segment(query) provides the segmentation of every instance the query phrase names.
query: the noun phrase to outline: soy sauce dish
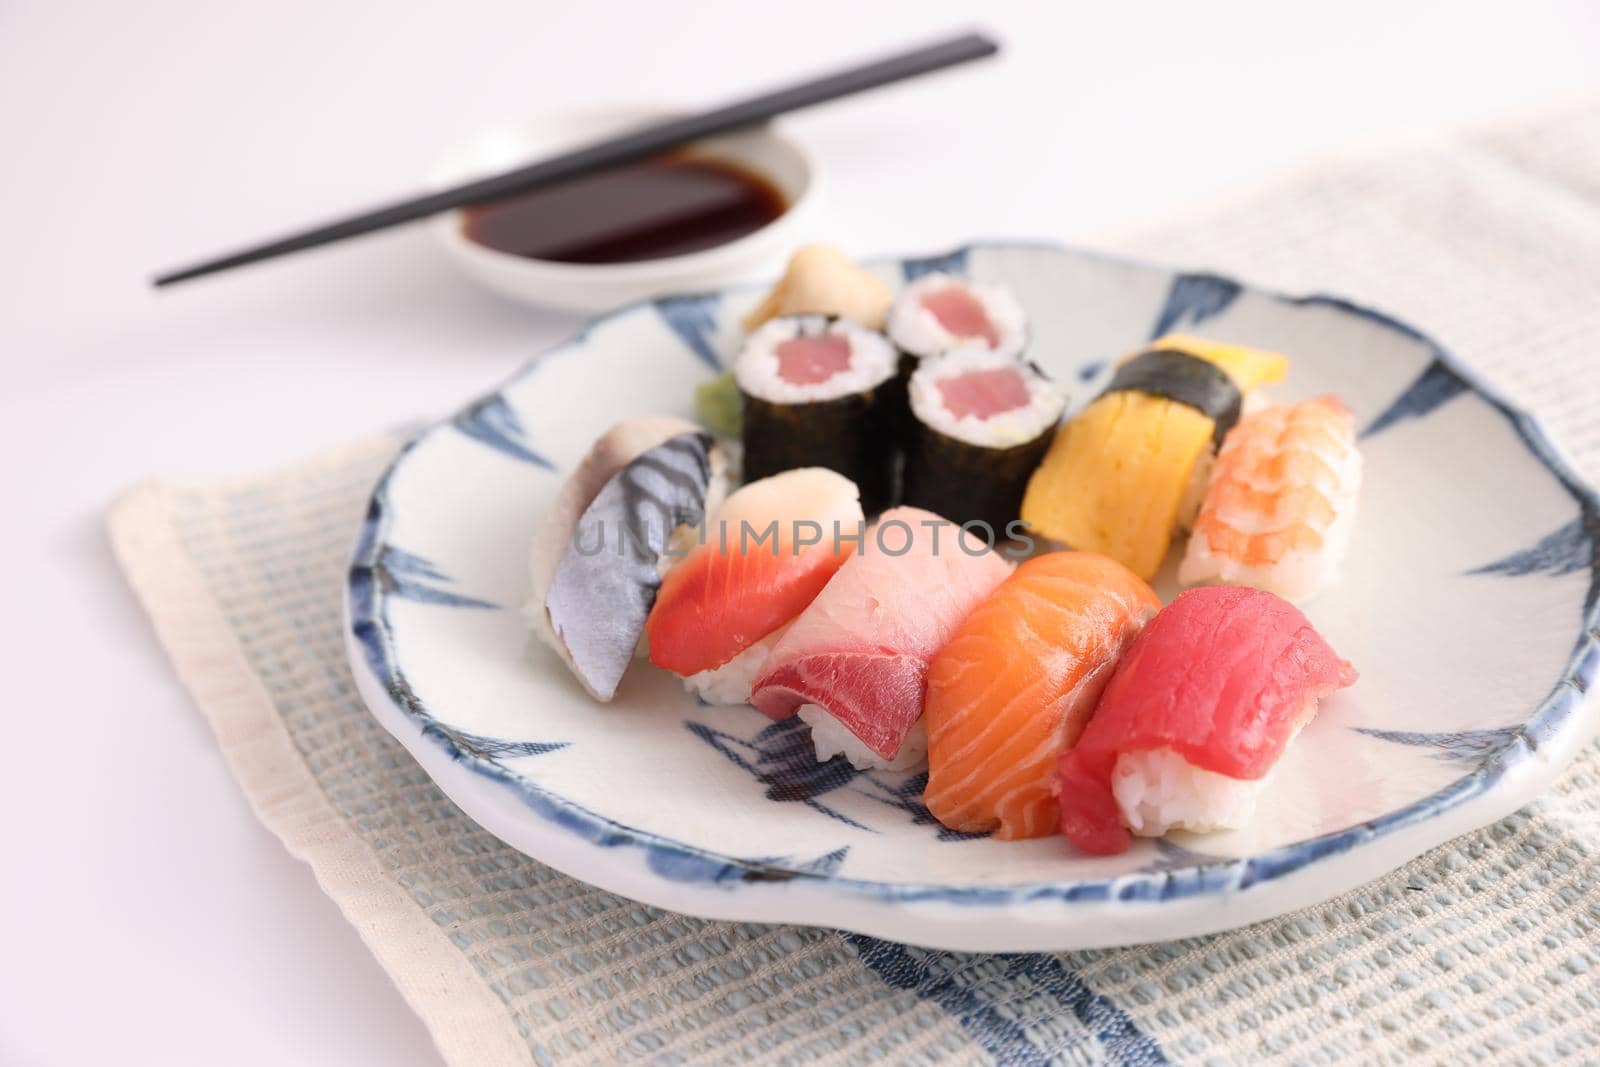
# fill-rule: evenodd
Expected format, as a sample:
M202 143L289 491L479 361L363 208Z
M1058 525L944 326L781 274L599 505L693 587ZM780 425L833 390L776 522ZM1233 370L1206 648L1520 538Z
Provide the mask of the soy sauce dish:
M673 291L708 289L778 271L787 252L811 234L819 198L817 162L779 124L770 124L690 144L679 150L532 193L443 215L433 223L440 242L470 277L502 295L529 304L593 312ZM453 183L661 116L643 111L614 111L574 117L554 127L490 130L443 161L432 176L437 184Z

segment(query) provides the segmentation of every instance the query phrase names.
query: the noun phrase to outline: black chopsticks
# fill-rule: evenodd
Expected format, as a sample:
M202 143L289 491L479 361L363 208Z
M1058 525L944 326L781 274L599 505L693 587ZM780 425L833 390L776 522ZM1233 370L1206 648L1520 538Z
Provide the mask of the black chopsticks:
M530 165L390 205L157 276L152 283L158 287L346 239L471 204L498 199L609 167L632 162L700 139L738 129L784 114L992 55L1000 49L997 42L981 34L971 33L772 91L702 113L647 126Z

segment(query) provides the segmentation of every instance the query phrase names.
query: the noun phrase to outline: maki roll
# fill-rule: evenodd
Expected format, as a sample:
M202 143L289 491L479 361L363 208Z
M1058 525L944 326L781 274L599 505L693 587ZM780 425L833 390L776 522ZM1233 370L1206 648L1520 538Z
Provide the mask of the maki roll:
M1274 592L1294 602L1314 595L1337 570L1349 541L1362 470L1352 414L1338 398L1329 396L1268 408L1244 418L1227 438L1219 454L1179 572L1181 584L1220 583L1246 585Z
M1133 640L1076 744L1060 757L1061 829L1073 844L1089 854L1114 854L1127 850L1131 834L1156 837L1176 827L1200 833L1246 825L1267 778L1299 730L1315 715L1321 699L1357 681L1355 668L1339 657L1298 609L1271 593L1247 588L1211 587L1187 591L1158 613Z
M748 481L803 467L826 467L857 483L864 511L871 515L890 504L895 456L892 419L886 409L887 388L895 373L895 352L883 336L845 319L822 316L795 316L770 320L750 336L735 361L734 375L740 391L744 478Z
M1007 536L1007 526L1018 518L1029 477L1045 455L1065 405L1065 395L1033 365L981 345L968 343L922 361L910 379L910 422L906 442L902 500L905 504L931 510L960 524L981 523L988 525L990 541Z
M1290 361L1276 353L1171 334L1123 363L1104 392L1057 434L1044 459L1029 481L1020 517L1039 535L1078 548L1111 556L1148 581L1158 571L1176 530L1190 523L1199 506L1216 450L1238 419L1252 390L1285 377Z
M1010 291L999 285L973 283L943 273L933 271L918 278L902 290L889 310L887 334L906 359L902 365L908 377L918 361L967 343L978 343L992 350L1017 357L1026 345L1026 315Z

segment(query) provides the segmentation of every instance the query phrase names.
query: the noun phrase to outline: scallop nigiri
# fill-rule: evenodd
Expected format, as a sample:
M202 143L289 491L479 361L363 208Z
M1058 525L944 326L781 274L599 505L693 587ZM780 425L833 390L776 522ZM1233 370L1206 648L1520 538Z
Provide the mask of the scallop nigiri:
M1059 760L1061 828L1072 843L1089 854L1112 854L1127 850L1131 834L1156 837L1175 827L1200 832L1246 825L1265 780L1299 730L1314 716L1322 698L1356 682L1355 668L1339 657L1297 608L1274 594L1250 588L1208 587L1185 591L1157 615L1134 640L1111 679L1081 737Z
M842 752L856 766L907 770L921 762L923 747L917 736L928 666L962 621L1011 572L1009 563L969 532L930 512L906 506L887 510L864 536L860 547L777 643L752 689L751 703L776 720L798 713L811 726L819 762Z
M1056 780L1058 757L1077 740L1125 648L1161 605L1149 586L1120 563L1094 553L1056 552L1026 561L964 620L929 668L924 719L929 747L929 775L923 802L945 827L962 832L993 832L1002 840L1054 834L1060 824Z
M861 534L864 518L856 485L841 474L823 468L800 468L749 483L729 495L704 528L703 540L666 573L646 625L651 663L683 676L688 689L710 703L737 704L749 701L749 686L784 627L800 614L841 566Z
M1219 583L1247 585L1272 591L1292 601L1302 601L1320 590L1336 571L1349 541L1362 470L1352 414L1338 398L1328 396L1268 408L1243 418L1226 439L1216 461L1178 576L1182 584Z

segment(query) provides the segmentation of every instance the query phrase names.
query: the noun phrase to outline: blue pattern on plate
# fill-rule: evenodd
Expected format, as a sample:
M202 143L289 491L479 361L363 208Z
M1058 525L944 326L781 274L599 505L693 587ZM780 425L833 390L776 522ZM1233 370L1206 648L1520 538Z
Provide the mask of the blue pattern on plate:
M1162 873L1230 862L1225 858L1194 850L1165 838L1158 838L1153 841L1157 852L1157 858L1138 868L1141 873Z
M861 960L888 984L939 1004L1000 1063L1013 1067L1083 1061L1142 1067L1170 1062L1159 1043L1139 1028L1131 1016L1108 998L1095 992L1054 954L982 955L921 949L850 933L842 934ZM1071 1010L1071 1020L1060 1015L1061 1006Z
M750 739L696 722L685 723L692 733L766 786L765 797L774 802L797 802L859 830L868 828L820 802L818 798L845 786L860 773L841 755L823 763L817 763L809 728L796 716L773 722L754 711L765 725Z
M1410 386L1362 431L1362 438L1374 435L1402 420L1426 416L1448 401L1469 391L1467 383L1445 362L1436 358Z
M1175 276L1170 286L1166 300L1150 334L1151 340L1181 329L1192 328L1225 311L1241 293L1242 287L1239 282L1217 275L1201 273L1184 273Z
M943 273L955 276L965 276L968 271L969 248L961 248L943 255L906 259L900 263L902 278L908 283L930 273Z
M661 317L690 350L712 370L722 371L721 363L710 340L716 334L716 312L721 299L718 294L710 293L661 298L654 303Z
M929 774L925 771L915 774L890 775L886 772L882 775L874 773L863 775L861 791L871 798L896 809L909 816L913 824L935 828L935 841L963 841L981 839L990 836L989 832L969 833L952 830L942 825L931 813L922 801Z
M515 411L501 395L491 395L471 405L453 420L453 424L465 435L509 457L547 469L555 469L551 462L531 449L527 444L523 427Z
M647 864L654 873L673 881L697 884L711 884L792 880L803 875L826 877L836 872L848 854L849 847L845 846L809 860L797 860L785 857L762 857L730 861L706 854L666 850L652 850L647 857Z
M1594 614L1600 571L1592 577L1583 627L1560 681L1509 743L1489 754L1475 770L1415 803L1360 825L1271 850L1250 858L1107 878L1014 886L952 885L880 882L772 866L720 855L622 824L543 788L525 776L459 743L450 728L441 726L416 695L395 662L387 606L390 595L417 595L414 579L442 580L425 562L402 552L399 584L383 543L389 482L413 446L405 448L376 488L348 578L351 631L373 675L383 683L397 707L417 723L421 732L466 766L513 789L536 815L601 847L639 847L652 865L692 880L731 886L758 880L817 878L845 893L884 900L926 900L970 906L1003 906L1034 901L1106 901L1149 902L1232 893L1277 878L1440 815L1490 790L1568 723L1581 706L1581 697L1600 674L1600 619ZM1472 391L1507 419L1527 448L1573 497L1586 517L1600 513L1600 500L1567 466L1534 419L1505 402L1473 372L1413 328L1372 309L1324 295L1291 296L1262 291L1265 297L1290 305L1334 307L1430 346L1434 359L1425 372L1366 432L1373 433L1402 418L1422 418L1460 392ZM965 248L949 256L903 262L903 274L912 278L929 269L965 269ZM475 406L464 417L468 426L493 425L498 417L471 417L505 402L496 397ZM456 607L492 607L486 603L443 593L444 600L426 600ZM962 999L962 993L930 988L930 996ZM597 320L638 312L638 305ZM424 597L442 592L428 587Z
M568 742L515 741L485 736L457 729L440 726L440 731L447 734L456 746L478 757L490 759L529 757L557 751L570 747Z
M433 583L450 583L451 579L425 558L390 545L380 546L373 569L375 577L390 594L411 601L441 606L482 609L498 609L497 604L438 588Z
M1600 594L1600 510L1586 506L1574 520L1542 538L1535 545L1466 572L1475 575L1496 574L1517 577L1539 574L1558 577L1588 570L1591 576L1591 583L1585 603L1585 613L1592 611Z
M1394 743L1431 749L1433 756L1446 762L1479 766L1513 742L1520 732L1520 726L1454 732L1425 732L1397 731L1369 728L1357 728L1358 733Z
M1093 361L1082 366L1077 372L1077 376L1080 381L1086 383L1094 379L1109 367L1108 361Z

